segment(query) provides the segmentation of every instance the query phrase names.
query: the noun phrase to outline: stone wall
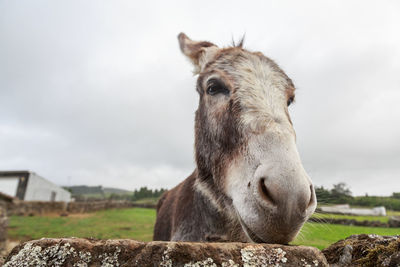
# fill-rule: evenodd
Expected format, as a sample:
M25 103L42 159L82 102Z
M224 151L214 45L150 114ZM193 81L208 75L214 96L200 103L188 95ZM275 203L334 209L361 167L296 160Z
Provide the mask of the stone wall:
M360 235L354 235L349 237L344 240L338 241L322 251L324 254L331 267L344 266L361 266L365 267L386 266L393 266L395 267L400 266L400 236L389 236L369 235L364 234Z
M132 240L99 240L70 238L68 239L44 239L27 242L13 249L6 261L4 267L21 266L144 266L194 266L222 266L226 267L255 266L328 266L324 256L317 248L301 246L290 246L267 244L233 243L200 243L178 242L151 242L145 243Z
M331 224L350 225L358 226L373 227L394 227L396 226L392 226L387 223L379 221L375 221L365 220L361 221L353 219L349 219L339 218L341 219L333 218L325 218L321 219L317 218L311 218L307 221L311 222Z
M133 207L132 202L126 201L95 201L91 202L70 202L68 203L66 211L69 213L85 213L102 210L117 208L126 208Z
M353 219L335 218L326 218L322 219L310 217L308 221L311 222L331 224L350 225L358 226L371 227L383 227L396 228L400 228L400 217L396 216L391 216L387 222L376 221L366 220L361 221Z
M47 214L60 213L65 212L67 203L63 202L55 202L33 201L17 201L19 200L7 203L7 210L9 217L10 215L29 216Z
M0 248L1 250L2 246L6 240L7 238L6 231L8 223L8 220L5 207L3 207L0 203Z
M389 223L389 227L400 228L400 216L392 216L389 218L388 225Z
M81 202L71 202L67 203L63 202L53 202L31 201L15 201L7 203L6 204L8 215L33 216L37 215L50 214L57 214L80 213L85 213L109 209L118 208L141 207L152 208L152 206L137 204L127 201L103 201Z
M0 201L0 266L2 265L2 261L5 251L6 242L7 238L7 226L8 222L5 205Z
M4 266L8 267L17 266L164 266L177 266L194 267L209 266L236 267L243 266L247 267L268 266L329 266L333 267L346 266L400 266L400 236L389 236L367 235L353 235L344 240L338 241L322 251L314 247L298 246L290 246L270 244L232 243L202 243L180 242L151 242L145 243L132 240L101 240L72 238L58 239L43 239L26 242L14 248L8 256Z

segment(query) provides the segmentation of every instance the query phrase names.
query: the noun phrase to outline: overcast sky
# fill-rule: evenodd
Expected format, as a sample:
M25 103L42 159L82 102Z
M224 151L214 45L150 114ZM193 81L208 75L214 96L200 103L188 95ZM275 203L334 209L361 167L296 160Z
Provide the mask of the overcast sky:
M193 169L194 115L198 102L192 66L180 53L176 36L182 31L195 40L209 40L220 46L230 45L232 37L236 40L246 33L245 48L262 52L277 62L294 82L297 88L296 103L289 108L297 135L298 147L305 167L315 184L329 187L341 181L346 182L355 194L390 194L400 188L400 1L237 1L81 1L30 1L0 0L0 170L28 169L60 185L100 185L130 189L142 186L171 188L189 175Z

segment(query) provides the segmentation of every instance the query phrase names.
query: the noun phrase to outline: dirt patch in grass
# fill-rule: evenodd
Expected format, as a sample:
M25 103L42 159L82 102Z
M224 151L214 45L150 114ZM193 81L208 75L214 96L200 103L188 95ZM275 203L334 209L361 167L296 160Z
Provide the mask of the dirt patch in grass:
M62 217L79 218L84 218L91 217L95 215L94 211L93 213L80 213L68 214L68 212L66 216L61 216L61 214L59 213L48 213L37 215L33 215L30 217L47 217L51 218L58 217Z
M73 218L86 218L91 217L95 215L95 213L79 213L77 214L68 214L67 218L68 217Z
M130 227L120 227L117 229L125 231L129 231L133 229Z

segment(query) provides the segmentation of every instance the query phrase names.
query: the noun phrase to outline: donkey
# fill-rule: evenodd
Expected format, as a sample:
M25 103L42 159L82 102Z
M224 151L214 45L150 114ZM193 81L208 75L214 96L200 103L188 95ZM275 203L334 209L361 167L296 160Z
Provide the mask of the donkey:
M193 41L182 32L178 37L180 48L183 54L188 57L195 67L195 72L198 76L196 89L200 96L198 109L195 115L195 156L196 168L188 178L174 188L164 193L157 205L157 218L154 230L154 240L175 241L227 241L286 244L294 239L302 226L316 208L316 196L311 180L303 168L296 146L296 137L288 111L288 106L293 102L295 88L292 82L276 63L259 52L251 52L243 48L243 39L240 44L225 48L219 48L215 44L205 41Z

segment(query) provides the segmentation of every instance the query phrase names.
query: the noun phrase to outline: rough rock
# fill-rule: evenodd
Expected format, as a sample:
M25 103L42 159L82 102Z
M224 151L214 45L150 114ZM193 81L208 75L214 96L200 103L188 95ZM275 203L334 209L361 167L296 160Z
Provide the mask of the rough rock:
M4 257L6 243L7 237L7 230L8 220L5 207L0 202L0 266L2 265Z
M104 201L100 201L78 202L69 202L67 205L66 211L69 213L86 213L91 212L116 208L128 208L133 207L132 202L128 201L112 200L106 200Z
M338 241L322 251L326 257L327 261L332 266L391 266L400 266L400 236L382 236L361 234L363 235L353 235L343 240Z
M95 201L81 202L63 202L29 201L21 201L15 199L6 203L7 211L8 215L29 216L34 216L46 214L55 214L78 213L84 213L93 212L101 210L111 209L118 208L129 208L138 206L142 207L154 207L152 206L140 205L136 205L130 201L110 200Z
M165 267L170 266L221 266L225 267L252 266L328 266L324 255L317 249L312 247L241 243L200 243L178 242L151 242L145 243L132 240L100 240L88 239L69 238L65 239L44 239L26 242L14 248L8 257L4 266L8 267L15 266L161 266Z
M130 201L112 200L89 201L85 202L59 202L37 201L23 201L16 199L11 198L6 201L3 201L6 207L9 216L13 215L24 216L34 216L48 214L61 214L59 215L86 213L109 209L130 208L134 207L145 208L156 208L156 205L148 204L134 203Z
M400 229L400 216L391 216L389 219L388 223L390 227L394 227L395 228L399 227Z
M378 221L374 221L366 220L361 221L353 219L347 219L341 218L343 219L331 218L325 218L322 220L318 218L311 218L307 221L311 222L315 222L320 223L321 221L324 223L332 224L349 225L361 226L370 227L400 227L400 225L397 226L382 222Z
M7 231L8 219L6 213L6 209L4 208L0 205L0 250L4 241L5 242L7 238L6 229Z

